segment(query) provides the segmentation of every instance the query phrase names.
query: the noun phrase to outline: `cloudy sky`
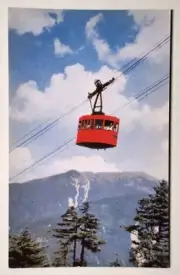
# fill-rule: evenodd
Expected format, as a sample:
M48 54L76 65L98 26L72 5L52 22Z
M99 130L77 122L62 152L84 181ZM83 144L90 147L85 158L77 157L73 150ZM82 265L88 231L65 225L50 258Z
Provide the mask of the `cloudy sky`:
M152 49L154 45L170 35L170 15L168 11L85 11L9 9L9 89L10 145L26 133L38 125L46 126L46 123L55 119L83 101L94 88L93 80L97 77L104 81L121 74L122 66ZM15 181L22 181L51 175L74 169L81 171L142 171L159 178L168 178L168 129L169 87L168 83L141 101L135 100L128 106L121 108L138 93L142 91L169 73L169 42L152 54L143 62L128 74L122 74L114 84L104 92L104 113L112 113L119 108L116 114L121 120L118 144L116 148L103 151L97 151L79 147L72 143L14 180ZM32 142L12 151L10 155L10 177L12 177L65 142L76 136L78 117L91 112L88 101L73 112L67 115L48 131Z

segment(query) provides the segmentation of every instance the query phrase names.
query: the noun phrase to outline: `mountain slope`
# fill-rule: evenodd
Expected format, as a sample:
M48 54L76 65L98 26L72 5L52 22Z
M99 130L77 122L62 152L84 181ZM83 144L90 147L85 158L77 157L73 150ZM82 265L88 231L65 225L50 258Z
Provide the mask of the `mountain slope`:
M120 225L131 223L135 214L135 210L137 206L138 200L152 192L153 188L156 184L157 180L144 173L97 173L95 174L90 172L80 173L74 170L61 174L42 179L33 180L28 182L19 184L15 183L10 184L9 189L9 219L11 231L18 231L27 225L34 234L36 238L38 237L50 244L49 255L55 248L55 243L48 231L48 229L54 226L58 221L61 214L65 212L69 204L78 205L88 198L92 203L92 212L96 214L101 221L102 227L100 233L107 243L104 247L103 251L96 257L89 256L89 262L93 265L101 265L105 266L113 257L114 252L120 252L123 259L128 262L128 251L131 243L129 234L120 228Z

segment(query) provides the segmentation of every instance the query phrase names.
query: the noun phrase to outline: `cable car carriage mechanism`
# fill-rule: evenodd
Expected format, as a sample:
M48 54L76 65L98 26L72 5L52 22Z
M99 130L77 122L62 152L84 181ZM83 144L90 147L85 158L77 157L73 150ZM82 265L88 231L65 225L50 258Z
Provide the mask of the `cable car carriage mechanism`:
M77 145L85 147L92 149L106 149L116 147L118 139L119 126L120 122L119 118L109 115L105 115L102 110L103 106L102 93L109 85L115 81L115 78L112 79L103 84L102 84L100 80L95 80L94 83L96 87L94 92L88 94L88 97L92 111L92 115L84 115L79 118L78 131L77 133L76 144ZM93 107L91 101L94 96L96 96ZM100 104L98 106L98 99Z

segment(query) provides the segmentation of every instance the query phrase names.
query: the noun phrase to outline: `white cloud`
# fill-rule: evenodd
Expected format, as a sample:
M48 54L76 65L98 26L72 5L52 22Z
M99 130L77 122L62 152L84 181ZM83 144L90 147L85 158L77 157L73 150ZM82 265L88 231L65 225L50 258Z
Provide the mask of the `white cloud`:
M76 146L75 149L65 150L65 153L60 153L60 156L65 156L61 159L57 158L53 158L49 164L45 162L27 172L17 179L23 181L38 177L44 177L59 173L71 169L94 171L114 171L118 170L127 171L144 171L154 176L161 177L167 174L167 164L168 156L163 152L162 148L164 145L164 132L167 128L169 116L168 115L168 102L158 108L150 106L147 103L141 104L135 99L133 102L115 114L116 116L120 117L120 127L118 147L114 150L108 151L104 160L100 151L98 155L91 150L84 150L84 155L82 155L82 149ZM100 78L103 82L120 73L111 69L104 65L98 72L94 73L85 70L83 66L79 64L66 67L64 73L58 74L54 74L51 78L49 86L43 91L39 90L36 82L30 81L19 86L13 99L10 108L10 116L11 120L21 123L37 122L39 120L42 122L48 119L53 119L65 113L84 100L89 92L93 91L94 87L93 82L95 78ZM133 98L128 98L126 94L126 88L127 78L123 75L116 82L103 93L105 113L110 114L118 108L128 103ZM76 135L78 117L91 112L88 102L76 110L62 119L55 129L55 135L59 137L57 145L62 144L72 137ZM25 150L21 148L11 154L10 159L15 152L15 156L10 163L10 175L12 176L31 164L34 160L27 148ZM127 152L132 149L128 148L130 144L124 140L123 136L127 137L132 135L131 142L136 147L141 148L140 152L135 150L131 154L127 156ZM142 146L138 147L141 142L137 138L135 141L131 131L138 129L140 136L147 135L147 139ZM45 145L42 145L42 151L35 155L38 159L47 154ZM49 143L52 144L51 135L49 132ZM53 142L52 150L57 146ZM148 138L153 142L148 145ZM157 137L161 145L157 145ZM29 162L25 164L25 159ZM122 146L128 147L123 149ZM151 148L150 151L147 147ZM32 147L32 153L34 152Z
M118 161L115 157L114 161L104 159L100 154L97 154L93 151L91 155L89 156L82 155L80 154L76 156L63 158L61 154L48 159L47 160L28 170L23 174L19 176L11 182L22 182L38 178L42 178L51 176L57 174L66 172L70 170L76 170L81 172L85 172L90 171L95 173L100 172L108 172L137 171L141 171L146 172L151 175L160 179L165 178L163 179L168 179L168 159L167 140L162 140L162 146L159 151L155 151L152 146L152 154L149 158L149 162L148 164L145 157L143 160L136 155L136 158L120 160L120 155ZM30 150L25 147L16 149L10 156L10 178L14 176L31 165L35 162ZM121 144L119 153L121 154ZM106 152L106 158L109 156Z
M9 167L10 171L9 172L10 178L22 171L24 169L32 164L34 160L33 159L31 153L28 148L18 148L10 154L9 159Z
M46 171L48 170L50 171L51 169L51 173L54 174L62 172L65 172L71 169L74 170L81 171L79 172L91 171L95 173L96 172L105 172L109 171L110 172L114 172L119 171L115 164L105 162L101 156L95 155L89 157L83 156L79 155L81 156L75 156L69 159L65 159L61 160L57 159L53 163L49 165L49 169L46 169Z
M98 56L101 61L104 61L113 66L116 67L116 59L111 52L110 48L107 42L99 37L99 35L95 29L97 24L103 19L103 15L100 13L95 16L91 18L90 19L87 23L85 29L87 38L91 41L93 45L97 52Z
M47 119L52 119L65 113L70 109L76 106L86 98L88 93L94 90L94 86L93 82L95 78L100 78L103 82L120 73L112 70L105 66L101 68L99 72L95 73L85 71L83 66L79 64L75 65L66 67L64 74L56 74L51 77L50 85L44 91L40 91L37 86L36 82L30 81L19 86L13 99L10 108L10 115L11 119L23 122L43 121ZM142 126L145 130L153 130L162 131L164 126L166 126L168 122L168 103L159 108L154 108L147 105L141 106L137 100L133 100L135 101L116 114L121 117L121 128L125 131L131 131L138 124ZM104 99L104 111L110 114L118 108L128 103L130 99L123 93L126 86L127 78L122 75L112 86L105 90L103 95ZM67 116L63 120L64 125L68 125L72 134L76 132L78 117L83 114L90 113L90 108L86 103Z
M31 33L36 36L40 34L45 30L43 29L49 29L55 25L55 24L63 21L63 15L62 11L58 10L59 11L53 10L34 9L22 8L10 8L9 11L9 28L12 29L16 30L16 32L20 35L22 35L26 33ZM49 14L52 13L57 17L55 18L54 18Z
M151 165L148 169L146 166L145 170L157 177L161 180L162 179L168 180L168 155L166 153L163 153L159 154L155 154L153 158L152 159Z
M142 126L144 130L149 131L153 129L157 131L161 131L165 128L164 127L168 125L169 119L169 112L168 114L169 108L169 104L167 101L163 106L156 108L150 107L149 105L145 104L142 106L140 108L138 102L135 102L135 103L123 110L119 113L122 123L121 122L122 127L125 127L127 131L131 131L132 130L136 127L137 123Z
M103 17L104 16L100 13L98 14L95 16L94 16L91 18L90 19L87 23L86 26L86 32L87 38L92 39L95 37L98 37L98 35L95 29L96 25L100 22L98 21L101 21Z
M56 55L63 56L67 54L72 54L73 52L71 48L67 45L64 45L64 44L60 42L60 40L56 38L54 41L54 51Z
M152 154L147 156L142 157L140 156L141 152L138 157L137 155L135 161L134 155L132 159L127 159L123 161L120 161L119 166L124 172L127 171L127 172L132 171L136 172L137 171L142 171L158 179L163 179L167 180L168 178L168 155L166 152L162 152L161 149L157 150L151 145L152 150ZM142 150L146 150L146 147L142 146ZM149 159L149 160L146 159L150 158Z
M51 161L42 163L36 166L17 178L14 182L22 182L36 178L46 177L57 174L66 172L70 170L76 170L82 172L92 171L93 173L100 172L121 172L117 167L115 163L109 163L104 160L101 156L97 155L93 155L89 157L80 155L69 158L61 159L58 157L54 157ZM34 161L30 152L28 148L18 148L17 151L14 151L14 155L10 157L10 173L11 177L12 177L33 163Z
M167 11L132 11L130 12L134 19L137 24L142 25L141 29L136 38L135 43L131 43L126 45L124 48L119 50L118 54L118 58L120 59L133 58L140 55L142 52L146 52L147 51L154 45L158 42L164 39L170 35L170 13ZM165 46L161 50L154 52L151 56L154 62L160 62L165 57L169 57L169 47ZM147 23L151 22L152 23L145 25L146 21Z
M142 27L144 26L148 26L149 25L155 20L155 16L156 10L129 10L128 13L130 16L133 16L133 18L136 24Z
M129 15L133 16L135 22L140 28L140 30L136 37L135 42L127 44L122 48L117 49L117 51L113 52L108 44L105 40L100 37L96 29L97 24L101 21L103 17L101 13L98 14L90 19L87 23L85 28L87 37L92 43L97 53L100 60L112 66L117 67L120 61L137 57L148 51L158 42L170 35L170 15L168 11L130 11ZM169 58L169 48L166 44L161 50L156 51L150 56L149 60L156 62L161 62L165 58Z
M66 67L64 74L54 74L51 78L50 85L44 91L40 91L37 86L36 82L30 81L19 86L13 99L10 108L10 117L18 121L29 121L42 120L55 117L58 115L62 114L74 106L77 105L85 99L87 98L88 92L92 92L94 89L94 79L99 77L103 81L109 80L112 77L118 73L106 67L102 67L100 71L96 73L89 72L85 71L83 66L79 64L76 64L71 66ZM119 104L124 102L118 101L120 100L119 93L123 91L126 83L126 79L123 75L111 88L111 92L105 92L104 96L105 100L105 108L111 110L111 103L115 104L115 106L119 106ZM87 105L82 107L84 108L78 109L77 115L79 115L83 112L90 112L90 109ZM113 92L113 97L111 96ZM109 101L111 97L111 102Z
M38 177L43 177L63 172L70 169L98 171L140 170L145 171L154 176L162 177L162 175L167 174L167 153L162 149L165 148L164 139L166 138L163 130L167 128L168 122L168 102L159 108L150 106L147 104L140 104L137 100L117 113L121 120L119 138L120 136L119 145L115 150L110 150L106 152L106 162L99 151L97 155L91 150L84 150L84 155L82 155L82 149L76 148L77 151L70 150L70 155L63 158L54 158L49 161L30 170L17 179L23 181ZM11 122L28 123L33 123L39 121L43 122L47 119L54 119L68 111L73 107L77 105L87 97L88 93L94 91L94 79L99 78L104 82L108 80L112 77L121 73L104 66L97 72L86 71L84 67L80 64L65 67L64 73L55 74L51 77L49 86L42 91L38 87L36 81L29 81L19 86L11 103L10 110L10 114ZM87 23L86 31L88 38L92 40L101 60L105 61L109 64L116 66L118 61L127 58L131 58L141 50L145 51L147 46L151 46L148 38L152 36L151 44L158 37L150 33L150 28L157 22L154 17L152 22L147 26L146 21L143 16L134 13L135 22L142 26L135 43L127 46L123 49L113 53L106 41L100 38L95 29L96 24L102 19L102 15L99 15ZM124 105L132 98L128 98L126 94L126 85L129 76L122 75L116 82L103 93L104 101L104 109L105 113L111 113L119 107ZM59 137L58 144L63 144L62 139L68 140L71 132L71 137L76 135L78 117L84 114L92 112L88 102L69 115L63 118L58 128L55 129L57 137ZM34 161L33 156L33 145L31 151L27 148L19 148L10 155L10 176L12 176L30 165ZM127 156L127 151L129 153L128 142L120 139L124 136L128 138L131 137L129 143L134 143L135 147L139 145L140 141L131 136L131 130L135 130L141 129L139 136L146 135L152 137L152 145L147 143L141 146L141 152L134 152ZM45 146L42 144L41 152L36 152L39 158L46 154ZM162 138L158 148L154 146L153 143L158 137ZM161 58L156 56L153 60L163 63ZM43 31L42 27L38 32L33 29L33 32L37 33ZM141 43L146 43L146 46L141 47ZM51 134L50 133L49 139L51 145ZM53 142L52 150L56 147ZM77 156L72 157L75 151ZM148 146L153 149L147 150ZM147 156L144 158L143 151ZM123 147L126 147L123 154ZM149 16L148 21L153 16ZM149 30L149 35L145 31ZM141 38L140 35L147 38ZM63 136L62 131L61 127L63 127Z

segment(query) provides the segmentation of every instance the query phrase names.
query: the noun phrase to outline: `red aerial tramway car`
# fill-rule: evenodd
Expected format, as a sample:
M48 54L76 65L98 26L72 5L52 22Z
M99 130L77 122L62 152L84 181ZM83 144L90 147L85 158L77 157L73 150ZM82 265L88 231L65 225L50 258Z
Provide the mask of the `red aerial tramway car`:
M76 144L80 146L86 147L92 149L104 149L116 147L118 139L119 126L120 122L119 118L112 116L104 114L102 110L103 106L102 93L109 85L115 81L115 78L112 79L103 84L102 84L100 80L95 80L94 83L96 87L94 92L88 94L88 98L90 101L91 108L93 113L89 115L84 115L79 118L78 131L76 140ZM95 95L96 97L93 107L91 100ZM98 99L100 100L100 105L97 105Z

